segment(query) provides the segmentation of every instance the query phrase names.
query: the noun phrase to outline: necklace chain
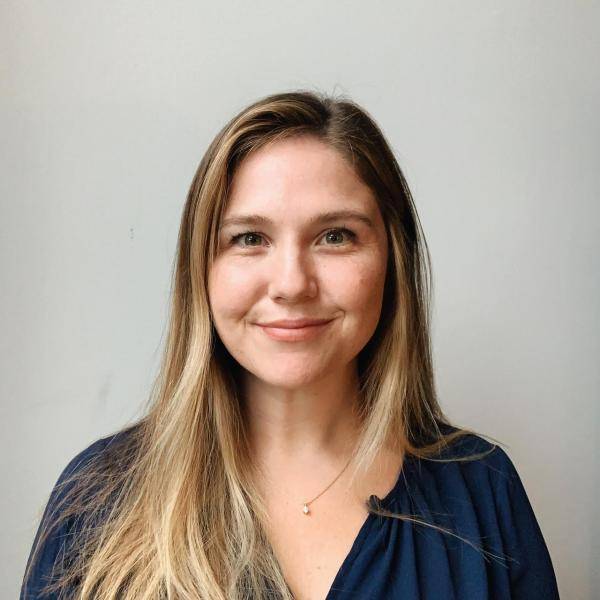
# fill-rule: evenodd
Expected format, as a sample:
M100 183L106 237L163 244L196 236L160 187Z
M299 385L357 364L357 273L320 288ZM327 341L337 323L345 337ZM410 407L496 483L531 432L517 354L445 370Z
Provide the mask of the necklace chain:
M311 500L303 503L302 511L305 515L309 515L310 513L309 505L316 500L326 492L339 478L344 472L349 465L352 459L352 455L342 470L330 484L322 491L315 497Z

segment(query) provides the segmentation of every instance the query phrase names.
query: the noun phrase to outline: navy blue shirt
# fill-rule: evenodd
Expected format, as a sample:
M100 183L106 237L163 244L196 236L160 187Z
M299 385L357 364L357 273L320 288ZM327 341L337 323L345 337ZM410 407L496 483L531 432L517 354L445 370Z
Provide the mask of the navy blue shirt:
M393 489L382 500L372 495L369 501L391 511L399 512L450 530L454 535L444 533L422 524L369 514L355 539L334 580L325 600L401 600L554 600L559 598L552 562L541 531L518 473L505 451L498 447L485 457L471 461L434 462L406 456L400 475ZM63 544L68 523L48 540L28 582L22 586L21 599L51 600L57 596L41 596L39 590ZM437 458L459 457L482 452L493 446L480 436L468 435L444 450ZM103 448L115 435L97 441L75 457L60 475L59 482ZM53 489L43 519L59 497Z

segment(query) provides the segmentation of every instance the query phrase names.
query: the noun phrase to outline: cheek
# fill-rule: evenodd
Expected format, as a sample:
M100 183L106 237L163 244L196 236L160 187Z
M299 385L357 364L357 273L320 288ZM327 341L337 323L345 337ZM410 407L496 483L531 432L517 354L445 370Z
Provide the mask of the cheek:
M357 261L340 269L332 269L323 277L329 294L343 310L349 313L366 316L370 314L379 312L383 295L383 289L385 278L385 272L381 267L378 261Z
M217 263L211 269L208 280L208 290L211 309L217 325L225 320L238 318L246 313L253 303L253 285L256 281L256 277L252 275L251 270L227 263Z

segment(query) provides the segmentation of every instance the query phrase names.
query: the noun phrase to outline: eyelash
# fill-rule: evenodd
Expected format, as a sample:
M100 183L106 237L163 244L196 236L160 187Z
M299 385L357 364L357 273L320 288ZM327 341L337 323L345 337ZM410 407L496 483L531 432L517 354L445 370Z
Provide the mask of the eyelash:
M324 236L331 232L342 232L346 234L350 239L350 241L354 241L357 237L355 233L345 227L338 228L333 228L328 230L324 232ZM249 234L257 235L260 237L262 237L258 232L254 231L246 231L230 237L230 245L235 245L238 239L240 239ZM331 244L332 247L345 246L345 244ZM254 248L260 246L241 246L244 248Z

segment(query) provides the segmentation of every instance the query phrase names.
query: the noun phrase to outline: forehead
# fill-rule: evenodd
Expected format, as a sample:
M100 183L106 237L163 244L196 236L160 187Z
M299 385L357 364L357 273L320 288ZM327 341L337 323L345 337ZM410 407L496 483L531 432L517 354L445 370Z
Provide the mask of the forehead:
M362 181L347 160L335 149L312 136L302 136L274 142L247 156L238 166L234 175L225 214L251 211L264 211L274 216L282 215L312 213L317 210L330 209L362 209L368 213L378 210L372 191Z

